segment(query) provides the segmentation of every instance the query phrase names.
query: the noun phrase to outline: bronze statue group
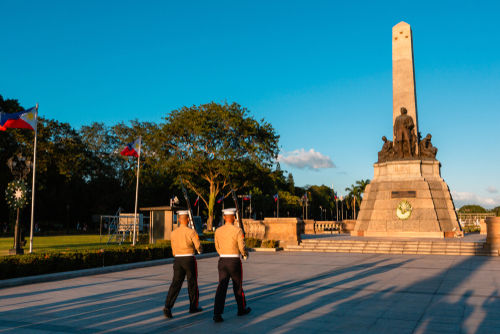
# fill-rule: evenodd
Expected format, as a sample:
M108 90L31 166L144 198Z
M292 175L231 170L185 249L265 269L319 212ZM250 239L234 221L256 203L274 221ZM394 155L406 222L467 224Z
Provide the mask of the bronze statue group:
M416 134L415 131L415 124L412 117L407 114L407 109L404 107L400 107L400 115L394 120L393 133L393 137L394 141L390 141L383 135L382 140L384 143L382 148L378 155L378 163L396 160L422 159L431 160L435 160L437 152L437 148L432 145L431 141L432 135L428 134L422 139L420 139L420 133Z
M243 286L243 278L241 256L245 259L249 256L245 248L243 230L235 225L236 209L224 209L223 214L225 224L216 230L214 239L219 258L218 264L219 282L216 292L214 304L214 322L222 322L226 295L230 278L232 279L234 295L238 306L237 316L244 316L252 310L247 306ZM196 231L188 226L190 218L188 210L177 212L179 227L171 233L171 243L174 260L173 266L174 272L172 282L168 292L163 311L166 318L173 318L172 309L185 278L187 276L190 306L189 313L197 313L203 311L199 304L199 293L197 281L198 273L195 252L202 253L201 245Z

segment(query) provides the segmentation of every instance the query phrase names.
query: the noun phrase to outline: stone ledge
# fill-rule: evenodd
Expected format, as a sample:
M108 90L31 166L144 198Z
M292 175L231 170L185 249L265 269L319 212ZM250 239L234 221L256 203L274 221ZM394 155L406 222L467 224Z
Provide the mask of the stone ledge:
M268 248L263 247L259 247L257 248L252 248L248 249L249 251L260 252L273 252L282 251L283 249L282 247ZM296 247L298 247L297 245Z

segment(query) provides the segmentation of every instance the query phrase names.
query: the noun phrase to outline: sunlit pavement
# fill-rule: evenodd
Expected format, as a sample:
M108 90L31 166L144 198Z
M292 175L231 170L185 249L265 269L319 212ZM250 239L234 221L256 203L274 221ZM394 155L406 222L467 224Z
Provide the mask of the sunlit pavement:
M212 323L213 302L217 281L217 257L198 260L201 313L189 315L186 282L173 309L174 319L163 318L162 307L172 274L172 264L50 282L0 289L0 332L23 333L103 333L112 332L145 333L179 332L188 333L431 333L500 333L500 258L494 257L319 253L252 253L248 261L243 264L245 293L252 312L244 317L236 317L236 306L230 285L223 323Z

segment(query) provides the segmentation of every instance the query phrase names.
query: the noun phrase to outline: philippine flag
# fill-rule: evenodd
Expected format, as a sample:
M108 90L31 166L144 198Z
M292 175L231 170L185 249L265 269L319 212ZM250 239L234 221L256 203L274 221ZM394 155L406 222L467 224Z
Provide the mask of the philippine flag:
M199 196L198 196L194 204L194 206L198 206L197 205L199 201Z
M277 202L279 198L278 192L277 195L276 193L273 197L275 202Z
M217 201L218 204L222 203L224 199L224 196L222 196L218 198Z
M120 154L124 156L130 156L137 157L140 155L141 145L141 138L138 138L138 139L131 143L128 143L124 149L122 150Z
M33 107L29 109L15 113L8 113L0 112L0 131L4 131L8 128L29 129L35 131L37 124L37 107Z

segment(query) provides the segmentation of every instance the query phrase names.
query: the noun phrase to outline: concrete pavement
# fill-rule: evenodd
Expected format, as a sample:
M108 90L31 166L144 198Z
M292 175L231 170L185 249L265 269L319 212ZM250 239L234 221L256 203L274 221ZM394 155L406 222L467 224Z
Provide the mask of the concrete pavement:
M250 316L236 317L236 307L230 286L223 323L214 324L212 320L213 302L217 280L216 258L199 259L198 264L199 271L200 303L205 312L193 315L188 313L186 282L173 309L174 319L168 320L163 317L162 308L172 274L172 264L8 288L0 290L0 333L108 333L112 332L139 333L365 333L500 333L500 258L490 257L323 253L251 253L250 259L244 263L244 285L248 303L252 310Z

